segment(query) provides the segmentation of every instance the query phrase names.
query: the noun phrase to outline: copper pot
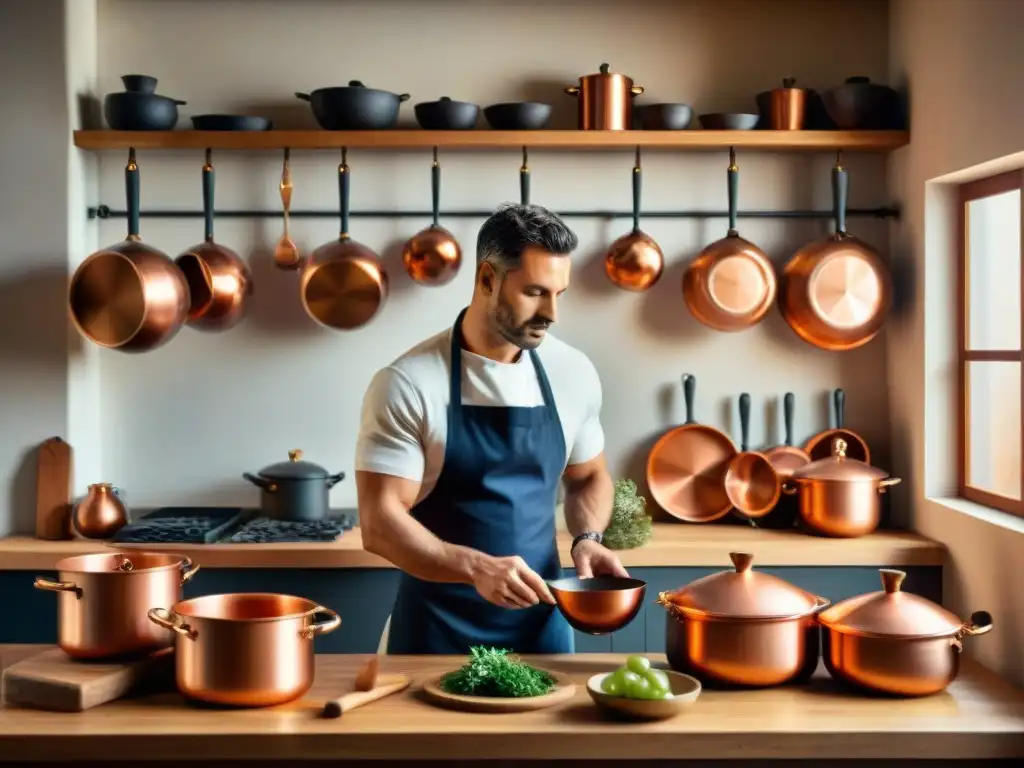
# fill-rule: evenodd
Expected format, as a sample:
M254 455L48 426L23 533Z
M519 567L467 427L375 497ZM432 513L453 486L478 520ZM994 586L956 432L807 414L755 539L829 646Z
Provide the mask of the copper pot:
M795 78L784 78L782 87L773 89L769 93L769 127L773 130L800 130L804 128L805 120L807 93L805 89L795 88Z
M338 240L327 243L314 251L302 273L300 287L303 306L310 317L324 327L340 330L353 330L363 326L375 316L386 301L388 293L388 279L377 256L372 250L351 238L349 234L349 199L350 171L344 149L339 167L339 191L341 202L341 232Z
M191 579L199 569L189 558L177 555L136 551L128 553L100 553L65 558L55 564L59 580L36 577L34 588L58 593L58 646L70 657L82 660L94 660L141 655L170 646L174 640L171 633L152 624L145 616L152 606L171 604L181 599L183 585Z
M641 158L639 146L636 151L635 165L632 177L633 199L633 229L612 243L605 256L605 271L612 283L623 289L636 292L646 291L658 282L664 270L664 255L659 245L648 235L640 229L639 221L642 181Z
M73 324L82 335L97 345L125 352L142 352L158 348L172 339L185 321L191 302L189 287L180 269L166 254L142 243L139 234L139 171L132 147L125 173L128 214L128 233L126 241L89 255L76 269L70 281L69 308Z
M674 592L662 592L657 601L668 610L666 625L666 651L671 668L698 678L706 684L751 687L767 687L810 678L818 664L820 643L817 613L829 605L829 601L806 592L777 577L752 570L753 554L729 553L736 570L720 572L701 578Z
M176 680L179 692L192 699L213 704L247 707L273 706L294 700L305 694L313 684L315 660L313 638L333 632L342 622L338 614L307 599L288 595L265 593L236 593L211 595L175 603L170 610L155 606L148 611L150 622L174 633ZM328 615L326 621L314 622L316 614Z
M96 483L88 486L88 494L75 504L71 518L73 528L82 538L99 539L108 539L129 522L129 513L120 490L109 483Z
M920 596L900 591L906 574L900 570L880 569L883 591L853 597L839 603L819 615L823 630L823 656L826 668L833 678L865 690L899 696L923 696L943 691L957 676L963 637L985 634L992 629L992 616L984 611L972 613L969 624L940 606Z
M226 330L236 325L244 318L249 298L253 292L252 274L237 252L214 242L214 203L215 175L211 160L211 150L207 149L202 175L205 228L205 237L203 242L190 248L177 257L175 262L188 282L191 300L187 321L189 326L206 331Z
M599 73L582 76L579 80L579 85L565 88L565 94L578 97L578 128L582 130L632 130L633 97L644 94L644 87L634 85L632 79L621 74L610 72L610 65L605 63L600 66Z
M880 496L888 488L901 482L899 478L889 478L887 472L846 456L847 442L840 437L833 441L833 456L810 463L793 471L783 486L783 493L798 495L799 506L798 511L800 521L813 532L826 536L851 538L866 535L878 527L881 516Z
M433 221L431 226L421 231L408 240L403 249L402 257L405 268L410 276L415 282L425 285L440 286L449 283L456 275L460 267L462 259L462 251L456 238L446 229L439 224L440 182L440 167L435 146L432 170L432 207Z

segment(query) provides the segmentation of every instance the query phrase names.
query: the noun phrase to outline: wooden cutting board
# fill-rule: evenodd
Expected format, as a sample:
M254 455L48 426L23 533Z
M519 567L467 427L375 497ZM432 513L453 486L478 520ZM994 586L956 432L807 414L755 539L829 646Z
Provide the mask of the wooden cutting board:
M72 458L71 446L59 437L52 437L42 443L37 450L37 482L36 537L41 539L56 540L71 539L71 480Z
M79 712L117 699L131 692L142 690L174 690L174 660L173 649L166 649L144 659L130 662L79 662L71 659L59 649L52 649L13 664L3 670L0 688L4 702L32 708L66 712Z

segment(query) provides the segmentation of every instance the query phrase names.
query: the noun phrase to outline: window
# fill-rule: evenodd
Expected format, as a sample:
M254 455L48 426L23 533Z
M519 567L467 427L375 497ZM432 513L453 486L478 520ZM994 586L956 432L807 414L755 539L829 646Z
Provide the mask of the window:
M959 493L963 498L1024 517L1022 396L1022 385L1022 311L1024 307L1024 288L1022 284L1021 199L1023 171L1015 171L965 184L960 188L959 225L960 260L959 279Z

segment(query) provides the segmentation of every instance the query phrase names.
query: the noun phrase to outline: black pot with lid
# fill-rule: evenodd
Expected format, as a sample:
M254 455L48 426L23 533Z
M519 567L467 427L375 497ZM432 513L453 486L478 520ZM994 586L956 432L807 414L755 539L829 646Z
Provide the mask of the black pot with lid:
M289 460L264 467L257 474L243 473L244 478L261 489L261 509L265 516L281 520L316 521L329 517L329 490L346 477L344 471L332 474L318 464L303 460L302 450L289 450Z

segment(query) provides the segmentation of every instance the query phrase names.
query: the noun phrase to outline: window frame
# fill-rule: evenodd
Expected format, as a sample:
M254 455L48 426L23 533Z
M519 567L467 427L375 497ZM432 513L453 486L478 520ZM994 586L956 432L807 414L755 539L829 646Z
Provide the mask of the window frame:
M958 494L961 498L1017 516L1024 517L1024 486L1021 490L1022 499L1013 499L969 485L970 435L969 427L970 407L967 370L969 362L1016 362L1021 368L1021 397L1022 485L1024 485L1024 169L1017 169L965 183L958 186L958 218L957 222L958 258L957 293L958 297L957 336L957 443L958 447L957 466ZM968 210L971 202L1015 190L1021 191L1022 210L1020 219L1022 230L1021 247L1022 253L1017 256L1022 259L1020 295L1021 299L1021 350L968 350L970 306L970 259Z

